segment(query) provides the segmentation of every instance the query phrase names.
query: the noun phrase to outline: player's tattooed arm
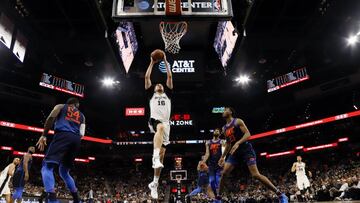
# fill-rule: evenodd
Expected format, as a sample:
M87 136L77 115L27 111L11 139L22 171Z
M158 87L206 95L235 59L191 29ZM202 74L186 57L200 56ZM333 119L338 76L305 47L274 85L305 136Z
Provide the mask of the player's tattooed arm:
M234 144L230 152L230 154L233 154L241 144L245 142L249 139L251 135L243 120L239 119L236 120L236 125L239 126L243 134L243 137Z
M44 126L44 130L42 136L46 137L49 131L52 127L55 121L61 110L64 106L64 104L59 104L57 105L56 105L47 118Z
M169 64L167 61L166 55L164 52L164 61L167 73L167 79L166 84L169 89L173 89L173 82L172 73L170 69Z
M152 70L153 66L155 63L155 62L151 56L150 59L150 63L145 74L145 88L146 90L150 88L152 86L151 77Z
M297 162L293 163L293 165L291 169L291 172L295 172L296 168L296 163Z
M205 144L206 151L204 156L203 163L206 163L209 157L210 153L209 149L209 145L207 141Z
M51 129L55 121L55 120L59 114L61 110L64 106L64 104L59 104L54 107L54 108L51 112L47 119L46 119L44 127L44 130L41 137L39 139L36 145L40 151L44 151L46 144L47 139L46 138L50 129Z

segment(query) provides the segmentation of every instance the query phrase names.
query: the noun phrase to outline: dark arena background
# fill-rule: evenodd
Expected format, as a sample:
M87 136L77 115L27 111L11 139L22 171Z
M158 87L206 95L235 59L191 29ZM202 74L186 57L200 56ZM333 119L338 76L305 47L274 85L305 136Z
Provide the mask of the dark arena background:
M0 0L0 172L0 203L12 201L31 203L36 202L142 203L159 202L182 203L199 202L319 202L344 201L357 202L360 198L360 0L43 0ZM160 177L154 176L153 162L159 161L159 152L154 144L154 134L149 128L149 118L154 116L149 107L149 96L143 85L160 83L168 90L170 78L173 82L173 95L155 92L152 100L160 97L158 107L150 107L162 111L166 108L161 97L171 101L171 115L166 119L152 118L150 124L165 144L167 124L171 130ZM221 167L215 181L211 179L211 162L217 149L209 142L220 128L220 155L224 156L225 165L216 163L216 167ZM74 167L68 167L76 185L75 189L68 186L70 176L61 172L65 158L55 163L49 163L51 153L58 157L70 157ZM75 148L57 144L62 135L66 139L80 139L82 125L87 127L78 152ZM72 104L61 105L61 112L54 117L49 116L56 104L65 104L69 98L77 98L81 106L76 108ZM159 61L151 53L156 49L163 49L166 59L159 54ZM275 185L275 189L262 184L264 175ZM47 143L43 152L36 145L39 139ZM50 128L46 141L41 135L48 124ZM201 161L207 150L211 156L207 161ZM55 179L55 186L50 190L45 186ZM224 169L229 165L236 166L229 174ZM151 77L144 76L148 67L152 68ZM30 146L37 147L34 153L27 153ZM235 155L240 164L230 164ZM54 171L54 178L48 175L49 168ZM20 158L20 163L12 164L14 158ZM9 163L17 167L8 170ZM228 128L233 120L234 128ZM253 171L255 165L259 172Z

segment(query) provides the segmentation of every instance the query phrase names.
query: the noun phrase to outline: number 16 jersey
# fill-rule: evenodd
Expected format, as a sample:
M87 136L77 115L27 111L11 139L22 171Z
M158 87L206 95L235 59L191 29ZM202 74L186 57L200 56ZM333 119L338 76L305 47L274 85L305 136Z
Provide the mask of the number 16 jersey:
M154 90L155 86L153 84L147 91L149 99L150 114L150 118L163 122L167 122L170 120L171 110L171 102L172 90L170 89L166 86L164 88L164 93L160 93L154 92Z

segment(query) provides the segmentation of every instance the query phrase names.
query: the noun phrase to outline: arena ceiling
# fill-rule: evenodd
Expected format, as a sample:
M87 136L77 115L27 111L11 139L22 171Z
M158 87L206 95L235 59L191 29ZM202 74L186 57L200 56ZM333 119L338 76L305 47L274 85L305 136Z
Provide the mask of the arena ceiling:
M212 41L215 35L216 23L208 24L207 32L194 39L190 38L184 41L185 49L206 53L205 56L210 58L205 68L204 81L176 83L176 107L178 112L195 112L206 118L206 113L212 106L231 105L236 106L243 115L253 115L252 120L264 121L271 113L290 108L298 108L300 112L305 110L305 105L316 97L321 97L323 93L317 92L312 99L306 98L306 90L318 85L357 73L360 60L359 48L347 46L346 37L360 29L360 2L356 0L343 1L327 0L279 0L273 1L259 0L253 1L233 0L234 17L233 22L239 33L246 33L246 37L242 37L230 65L225 73L212 48ZM0 76L1 82L44 94L53 99L42 104L48 108L58 102L63 102L68 96L38 86L41 73L46 72L86 85L86 96L83 102L89 123L96 132L117 133L120 129L125 130L142 126L145 122L134 119L124 118L124 107L146 105L143 90L143 76L151 49L163 46L163 42L149 33L155 25L151 23L135 23L135 29L139 43L139 50L129 73L126 75L112 37L117 25L111 18L112 0L86 1L56 0L52 1L42 0L20 0L26 11L25 17L20 16L13 1L1 1L0 9L17 22L17 26L21 27L30 39L27 56L24 64L19 63L15 57L2 46L0 50ZM312 80L274 93L266 93L266 80L291 71L295 68L306 66ZM101 86L101 79L110 74L120 81L120 87L112 89L106 89ZM248 74L253 79L247 87L237 86L233 80L240 74ZM356 86L343 90L349 92L358 89L357 84L351 84ZM202 32L199 27L188 32ZM326 95L335 95L338 93L329 91ZM247 11L249 11L248 19L244 21ZM13 101L7 95L6 101ZM304 91L299 98L297 93ZM20 100L15 104L21 104ZM36 105L36 101L31 100Z

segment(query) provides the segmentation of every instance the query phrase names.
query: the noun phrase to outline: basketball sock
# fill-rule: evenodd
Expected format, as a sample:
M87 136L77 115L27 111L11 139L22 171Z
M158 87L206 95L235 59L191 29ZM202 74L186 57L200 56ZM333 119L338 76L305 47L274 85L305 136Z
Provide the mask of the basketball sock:
M153 182L157 184L158 184L159 178L159 176L154 176Z
M79 203L80 202L78 192L71 192L73 199L73 203Z
M58 203L58 200L56 198L56 193L52 192L47 192L46 198L46 202L51 203Z
M160 149L159 148L155 148L153 152L153 156L155 157L159 157L160 151Z

